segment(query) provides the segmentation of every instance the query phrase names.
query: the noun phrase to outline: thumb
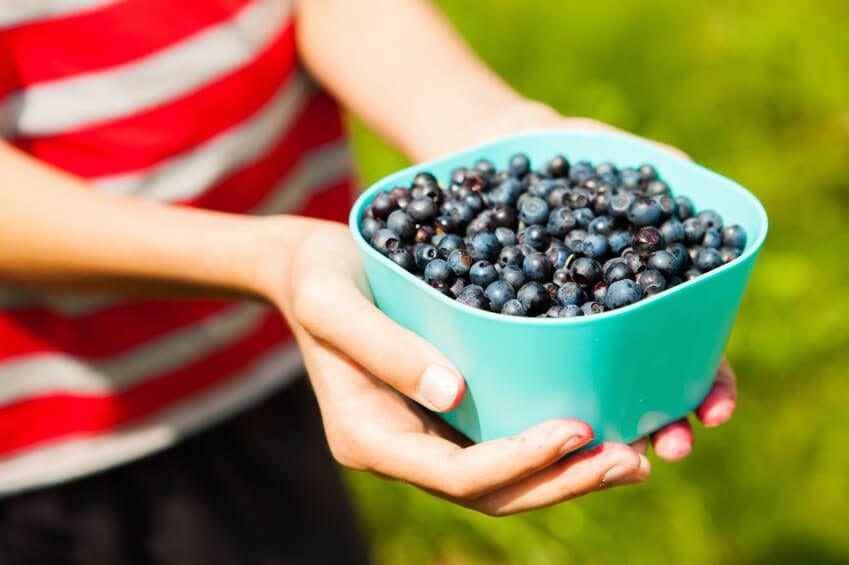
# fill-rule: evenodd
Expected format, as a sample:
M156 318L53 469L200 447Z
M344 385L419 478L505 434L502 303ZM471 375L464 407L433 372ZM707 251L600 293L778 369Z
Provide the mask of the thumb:
M394 322L376 308L359 290L353 280L344 274L324 271L320 276L308 276L296 286L293 309L297 321L314 337L328 343L346 355L371 374L417 402L434 411L449 411L458 405L465 391L465 383L461 375L449 360L430 343Z

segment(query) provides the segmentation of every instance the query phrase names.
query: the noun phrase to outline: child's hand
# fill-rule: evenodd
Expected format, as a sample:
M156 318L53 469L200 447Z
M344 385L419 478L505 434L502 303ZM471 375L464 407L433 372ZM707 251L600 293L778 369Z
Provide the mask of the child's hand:
M566 419L547 421L515 437L470 446L448 427L405 397L439 411L451 410L462 398L465 388L463 379L447 359L429 343L391 321L371 303L353 240L344 225L316 221L290 259L286 284L272 294L296 334L321 410L326 433L333 454L341 464L414 484L437 495L488 514L503 515L554 504L602 488L642 481L650 474L650 464L640 449L618 444L607 444L561 461L563 456L592 441L592 429L581 421Z

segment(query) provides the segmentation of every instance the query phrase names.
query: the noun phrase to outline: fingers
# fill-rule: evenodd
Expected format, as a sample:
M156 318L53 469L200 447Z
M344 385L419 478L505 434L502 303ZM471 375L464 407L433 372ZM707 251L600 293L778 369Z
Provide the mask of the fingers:
M687 456L692 449L694 439L692 429L689 423L685 418L668 425L651 435L651 440L655 453L660 457L668 461L677 461Z
M560 419L542 423L517 436L485 442L462 449L440 437L428 435L406 435L389 437L377 448L386 453L376 471L404 480L453 499L469 501L526 477L553 464L569 453L589 443L593 436L591 428L584 422L568 419Z
M647 454L649 442L648 438L643 437L629 444L634 450L643 455Z
M630 447L622 444L604 444L573 456L526 479L483 497L470 506L487 514L500 516L534 509L552 505L604 488L638 482L646 479L650 475L651 467L647 458Z
M723 359L717 373L715 382L711 390L696 411L697 418L707 427L714 427L722 424L730 419L736 407L736 377L727 360Z
M323 262L296 282L293 308L298 321L312 335L338 349L370 373L410 398L433 410L446 411L453 409L461 400L465 390L465 381L448 359L431 344L391 320L377 309L362 293L355 284L351 272L342 267L350 260L327 251Z

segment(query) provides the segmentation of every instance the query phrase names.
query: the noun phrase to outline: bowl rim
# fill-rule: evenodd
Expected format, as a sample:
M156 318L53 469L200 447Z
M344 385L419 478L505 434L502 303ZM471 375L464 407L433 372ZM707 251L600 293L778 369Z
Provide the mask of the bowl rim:
M629 314L692 288L735 268L754 258L760 250L766 238L769 226L768 219L764 206L751 192L737 182L698 164L667 152L649 142L624 133L549 129L499 137L428 161L417 163L385 176L373 183L358 196L349 213L348 224L353 237L361 251L382 262L396 273L446 305L465 314L514 325L589 324ZM565 318L523 317L506 315L477 309L461 304L437 291L411 273L401 268L371 246L360 233L359 224L362 209L379 187L414 172L419 172L447 160L473 154L487 148L507 142L536 139L543 137L561 137L565 135L577 138L607 138L649 150L666 158L678 159L688 166L702 171L728 183L729 189L735 190L749 202L758 215L762 228L756 239L734 260L696 278L624 307L594 315Z

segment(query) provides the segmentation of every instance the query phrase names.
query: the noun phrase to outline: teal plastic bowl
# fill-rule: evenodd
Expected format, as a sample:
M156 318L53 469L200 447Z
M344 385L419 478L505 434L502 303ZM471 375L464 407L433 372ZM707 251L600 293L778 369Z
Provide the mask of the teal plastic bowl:
M767 233L768 222L764 208L754 196L738 184L704 168L674 156L643 141L610 133L547 132L509 137L397 172L372 185L359 197L350 214L349 223L377 306L393 320L431 342L455 363L467 381L467 392L458 408L440 416L475 442L513 435L549 418L566 417L578 418L593 426L596 441L632 442L689 413L699 405L711 387L750 275ZM431 171L443 182L453 168L486 158L503 167L511 155L522 150L537 164L562 153L572 161L587 159L593 162L611 161L620 167L652 162L676 194L689 196L698 209L715 209L728 224L742 224L748 235L747 247L738 259L691 281L622 309L593 316L564 319L518 318L476 310L456 303L389 261L366 242L357 229L365 208L376 193L399 185L408 186L417 172Z

